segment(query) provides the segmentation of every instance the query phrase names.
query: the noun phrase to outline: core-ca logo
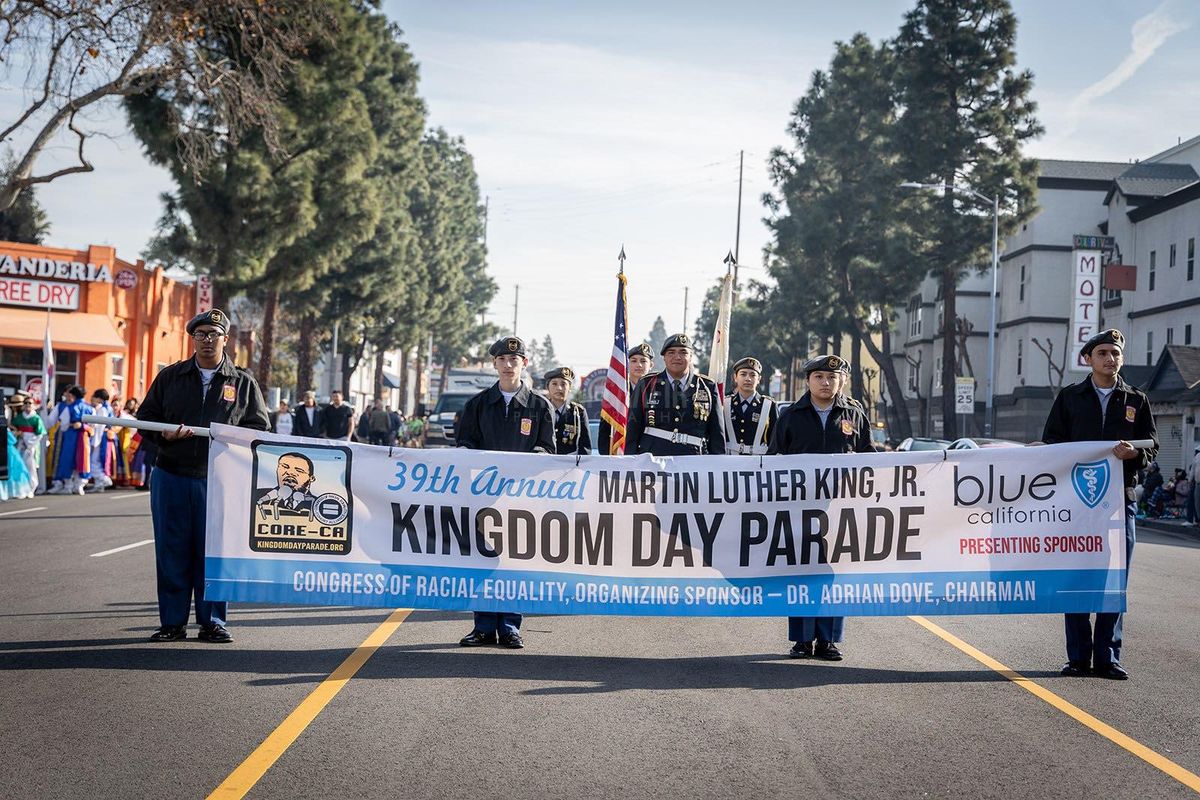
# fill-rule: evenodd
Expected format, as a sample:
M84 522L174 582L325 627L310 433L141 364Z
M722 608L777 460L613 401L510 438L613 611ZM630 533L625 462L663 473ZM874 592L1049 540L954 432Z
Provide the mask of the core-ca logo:
M1107 492L1110 480L1110 469L1107 459L1098 461L1075 464L1072 471L1072 484L1078 497L1089 508L1095 508L1101 501Z
M349 554L352 546L352 504L350 492L350 473L351 451L348 447L309 445L300 446L274 442L254 442L253 447L254 458L250 534L250 548L257 552Z

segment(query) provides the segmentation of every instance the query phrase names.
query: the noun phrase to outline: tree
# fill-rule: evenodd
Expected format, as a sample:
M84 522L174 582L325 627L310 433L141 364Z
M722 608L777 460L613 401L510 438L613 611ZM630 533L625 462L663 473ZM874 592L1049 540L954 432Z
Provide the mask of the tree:
M173 124L177 134L175 143L189 174L198 175L206 163L249 130L259 131L268 146L277 144L274 100L281 90L291 62L306 45L332 28L322 0L294 0L285 4L255 0L125 0L116 3L93 0L44 0L0 4L0 57L6 81L19 69L29 101L13 122L0 131L0 141L21 134L24 147L0 189L0 210L9 208L26 188L71 174L94 170L84 151L89 134L79 115L103 100L161 90L175 98ZM76 138L76 164L35 175L38 160L64 128Z
M656 371L662 371L665 366L661 355L659 355L668 336L662 316L657 316L646 340L650 345L654 354L654 363L652 369ZM631 346L637 343L630 343Z
M897 152L893 54L887 45L876 46L863 34L857 34L847 43L838 43L828 71L816 71L806 94L797 101L788 129L795 145L791 150L776 149L771 156L770 171L777 193L764 198L775 216L768 222L775 236L768 266L779 287L776 307L786 319L805 320L811 334L840 343L842 332L851 332L854 343L861 343L881 367L892 403L897 407L898 437L911 436L911 426L890 350L874 343L875 332L886 336L892 321L891 304L915 290L924 271L911 220L920 212L924 198L898 189L903 179L901 161ZM862 394L861 374L854 363L854 392Z
M775 345L771 335L766 301L769 291L767 287L757 282L749 282L731 309L729 339L729 366L746 355L758 358L763 364L763 379L765 383L786 358ZM718 382L723 383L728 391L732 386L729 375L713 375L708 372L712 337L719 308L720 292L724 279L718 279L706 292L695 326L693 338L696 368Z
M562 366L556 355L550 334L547 334L542 341L540 350L543 364L543 370L546 371Z
M32 189L21 194L13 205L0 211L0 240L21 243L42 244L51 227L44 210L38 202ZM15 163L10 156L7 164L0 171L0 183L4 182L15 167Z
M1022 156L1021 145L1043 132L1035 117L1036 105L1029 97L1033 79L1031 72L1015 70L1015 43L1017 22L1008 0L921 0L906 16L895 44L898 68L897 84L902 114L899 125L899 148L909 180L968 187L986 196L998 196L1004 213L1000 221L1000 236L1010 233L1035 211L1036 161ZM954 390L956 305L956 285L969 265L988 263L992 217L970 195L946 189L919 226L928 243L932 274L940 278L943 307L942 396L943 436L952 439L957 437Z

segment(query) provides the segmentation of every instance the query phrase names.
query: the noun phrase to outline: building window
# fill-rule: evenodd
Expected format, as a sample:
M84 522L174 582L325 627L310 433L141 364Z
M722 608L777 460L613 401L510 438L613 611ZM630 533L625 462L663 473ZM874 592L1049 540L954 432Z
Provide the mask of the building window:
M944 301L939 300L936 305L936 322L935 335L938 333L944 333Z
M1016 364L1016 372L1018 376L1023 375L1023 339L1018 339L1017 343Z
M920 363L915 364L910 362L908 366L907 378L908 390L914 394L919 392L920 374Z
M1195 238L1189 238L1187 248L1187 257L1186 268L1187 266L1186 280L1191 281L1194 277L1195 255Z
M1184 345L1192 345L1192 324L1186 324L1184 328Z
M1148 276L1148 291L1154 291L1155 287L1156 254L1156 251L1150 251L1150 256Z
M1020 268L1019 299L1020 302L1024 302L1025 298L1027 273L1027 269L1025 264L1022 264Z
M1166 344L1173 344L1173 328L1169 327L1166 332Z
M111 356L112 368L112 373L113 393L121 398L125 398L124 359L122 356Z
M909 335L911 339L922 336L923 323L922 316L923 312L923 308L920 295L916 295L910 299L908 310L909 316Z
M1146 342L1146 361L1147 365L1153 365L1153 331L1147 331Z
M934 382L934 388L939 390L943 387L942 372L943 358L939 355L935 360L934 371L935 369Z
M1172 243L1169 247L1169 268L1174 268L1176 265L1176 244Z

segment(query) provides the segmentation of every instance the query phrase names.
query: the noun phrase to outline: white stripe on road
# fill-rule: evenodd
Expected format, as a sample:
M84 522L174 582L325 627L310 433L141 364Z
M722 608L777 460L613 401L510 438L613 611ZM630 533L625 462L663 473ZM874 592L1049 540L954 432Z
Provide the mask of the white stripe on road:
M0 512L0 517L15 515L37 511L46 510L47 507L32 507L28 508L4 512Z
M117 499L127 499L133 497L148 497L148 492L140 492L135 490L127 492L117 493L110 495L106 498L112 500Z
M102 557L153 543L154 539L149 539L126 545L97 553L91 554L91 557Z

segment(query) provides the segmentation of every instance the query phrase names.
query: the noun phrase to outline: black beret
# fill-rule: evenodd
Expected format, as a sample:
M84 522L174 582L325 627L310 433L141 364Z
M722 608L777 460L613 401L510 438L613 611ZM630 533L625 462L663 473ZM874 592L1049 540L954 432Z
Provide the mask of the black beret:
M226 334L228 330L229 320L227 315L219 309L214 308L203 313L196 315L186 324L186 331L188 335L194 334L196 328L202 325L210 325L219 329L221 334Z
M631 358L635 356L642 356L652 361L653 361L654 357L653 351L650 345L646 343L638 344L627 352L627 357Z
M734 363L732 370L734 376L741 369L749 369L762 374L762 363L757 359L749 356L741 359Z
M506 355L515 355L523 357L527 356L525 344L520 337L510 336L501 338L494 343L489 350L489 356L496 357Z
M692 350L693 348L690 338L684 333L679 333L671 336L666 339L659 353L665 355L666 350L673 347L683 347Z
M1091 354L1095 347L1105 344L1112 344L1123 350L1125 340L1123 335L1118 329L1108 329L1094 336L1085 343L1081 349L1081 355L1087 356Z
M806 376L816 371L828 371L837 372L848 371L848 363L843 359L834 355L820 355L811 359L804 364L803 370Z
M575 376L574 371L568 367L559 367L549 371L544 374L544 381L548 384L551 380L560 378L565 380L569 383L573 383Z

